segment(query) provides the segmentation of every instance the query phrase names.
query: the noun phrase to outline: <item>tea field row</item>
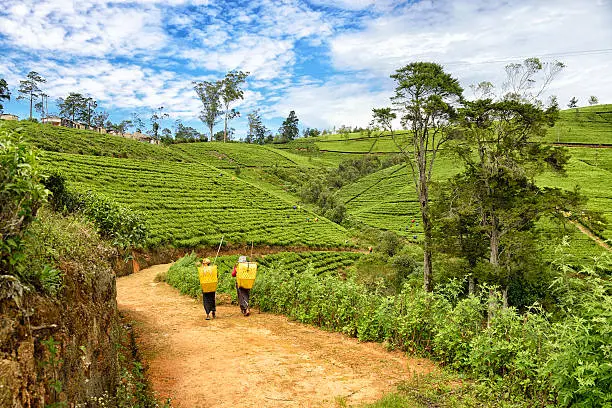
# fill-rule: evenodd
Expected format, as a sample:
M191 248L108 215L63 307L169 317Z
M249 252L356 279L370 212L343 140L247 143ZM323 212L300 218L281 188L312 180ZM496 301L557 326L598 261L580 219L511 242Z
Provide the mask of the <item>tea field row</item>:
M52 153L45 153L44 160L48 168L61 170L71 185L80 190L91 190L102 194L143 214L151 231L148 246L172 245L179 247L212 246L224 236L228 244L254 243L259 245L304 246L319 248L343 246L349 244L346 230L328 220L289 203L250 184L231 174L206 165L165 162L131 160Z

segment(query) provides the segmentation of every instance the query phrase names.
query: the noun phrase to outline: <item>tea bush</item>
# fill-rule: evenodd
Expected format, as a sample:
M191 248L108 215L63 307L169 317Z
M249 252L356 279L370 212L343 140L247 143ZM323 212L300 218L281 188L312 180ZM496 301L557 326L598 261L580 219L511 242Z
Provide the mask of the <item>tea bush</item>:
M51 205L54 210L69 213L79 212L95 223L102 237L111 241L113 245L123 249L134 246L142 246L146 241L148 234L148 229L141 215L134 211L92 191L78 192L67 188L64 176L56 170L44 181L45 185L52 193Z
M588 273L575 273L574 277L559 278L554 286L563 314L555 319L536 306L521 314L515 308L503 308L500 294L488 288L481 288L480 296L460 297L463 283L455 281L432 294L406 284L397 296L384 296L365 288L351 279L341 280L331 275L317 275L311 267L298 272L272 267L259 276L253 291L253 300L262 310L285 314L296 320L347 334L361 340L386 342L389 346L437 359L444 365L466 372L491 393L526 400L528 404L570 406L599 407L612 403L612 282Z

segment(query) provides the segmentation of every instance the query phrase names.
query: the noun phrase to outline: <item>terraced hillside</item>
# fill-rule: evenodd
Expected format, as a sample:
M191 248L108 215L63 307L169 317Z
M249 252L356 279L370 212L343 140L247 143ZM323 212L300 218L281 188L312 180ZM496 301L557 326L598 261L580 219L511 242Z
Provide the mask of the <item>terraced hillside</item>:
M298 165L298 162L305 162L302 157L284 152L280 152L270 147L251 144L239 143L205 142L181 144L172 145L171 149L187 159L194 162L206 163L219 168L254 167L294 167Z
M422 237L422 228L420 224L420 210L409 172L405 165L398 165L377 172L367 176L350 185L343 187L336 196L343 201L353 219L373 227L393 231L418 242ZM559 187L573 191L575 185L581 186L581 191L589 197L587 208L602 212L609 222L602 235L604 239L612 239L612 183L612 173L604 169L595 168L574 157L567 167L567 176L563 177L555 174L545 174L537 181L543 186ZM559 227L546 220L541 220L540 225L543 237L559 236L559 232L569 236L572 246L571 252L577 256L587 258L599 255L601 250L594 241L579 231L575 226L568 224L562 227L563 231L557 231ZM459 170L450 159L439 161L438 179L441 180ZM601 149L600 154L612 157L612 149ZM552 258L554 248L547 248L548 255Z
M612 104L599 105L565 110L560 112L560 116L554 127L549 129L546 140L555 143L589 144L600 145L608 145L612 146Z
M349 237L343 228L321 217L314 223L315 215L303 209L294 208L291 204L226 172L208 165L147 160L131 160L47 152L43 157L49 168L60 169L66 176L70 184L81 190L93 190L141 212L148 221L151 233L148 245L152 247L168 244L179 247L209 246L219 242L222 235L230 244L241 244L253 242L257 245L328 247L345 246Z
M422 230L420 223L420 211L418 202L409 168L404 164L399 164L382 170L364 177L356 182L342 188L336 195L346 206L353 219L374 227L394 231L402 235L418 239ZM437 163L435 176L437 180L444 180L460 170L454 166L453 158L440 156Z
M14 131L26 140L43 150L54 152L70 153L83 155L116 157L121 158L146 159L176 161L186 160L182 155L164 146L145 143L115 135L100 134L93 131L51 126L25 121L0 121L0 126Z
M1 123L47 152L45 158L48 167L64 170L71 184L81 189L92 189L144 213L152 231L149 246L169 245L188 247L214 244L224 234L233 244L253 241L257 244L326 247L343 246L350 240L345 229L301 208L293 208L299 199L276 172L288 172L316 177L318 169L335 168L342 160L362 157L369 152L384 156L396 153L398 149L388 135L369 137L365 134L331 135L299 140L285 145L258 146L239 143L194 143L174 145L169 147L152 145L111 135L102 135L89 131L59 128L22 121ZM546 137L550 142L573 143L569 149L573 156L566 178L546 173L538 181L545 186L558 186L572 190L577 184L590 199L588 208L602 212L608 221L608 227L600 234L605 240L612 238L612 149L575 144L598 145L612 142L611 104L561 112L561 119ZM366 225L397 232L417 242L421 237L419 209L409 173L404 165L396 165L364 177L338 190L336 197L345 204L352 218ZM441 155L434 176L441 182L459 171L452 158ZM592 254L592 241L569 226L571 233L582 253ZM544 233L556 227L543 222Z

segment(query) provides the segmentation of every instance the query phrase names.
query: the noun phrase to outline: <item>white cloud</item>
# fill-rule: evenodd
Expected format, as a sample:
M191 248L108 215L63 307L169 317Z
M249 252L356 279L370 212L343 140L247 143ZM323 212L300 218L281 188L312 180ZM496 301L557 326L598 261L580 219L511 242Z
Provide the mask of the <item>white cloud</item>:
M49 78L44 90L55 98L73 92L87 93L99 100L103 108L120 113L163 106L175 116L185 119L196 118L201 107L190 81L219 78L228 70L239 69L252 72L246 84L245 100L236 105L244 114L233 124L242 129L246 113L260 107L264 116L274 122L295 110L304 126L367 125L372 107L388 105L393 87L389 75L397 68L417 60L432 60L445 63L446 69L462 81L464 87L485 79L501 84L504 64L515 60L507 58L564 54L559 57L568 67L549 91L558 94L561 104L575 94L582 101L594 93L603 102L612 102L612 54L566 54L570 51L610 48L612 41L612 2L608 0L569 1L515 0L496 2L485 0L419 0L408 2L397 0L263 0L235 3L200 0L91 0L84 2L69 0L4 0L0 9L0 47L8 51L2 55L0 74L14 88L31 68Z
M336 8L350 10L360 10L365 9L369 7L373 7L383 9L389 8L393 5L394 1L392 0L311 0L311 3L318 5L326 6ZM396 1L395 3L401 3Z
M4 13L0 12L0 34L6 36L12 46L43 52L61 53L64 55L99 56L110 55L131 55L138 52L149 51L162 48L168 39L162 28L162 14L158 8L145 4L115 5L100 1L96 1L86 4L82 2L64 1L9 0Z
M340 70L366 70L385 76L410 62L424 60L446 63L446 68L458 77L465 86L483 80L489 80L500 83L504 65L518 61L507 58L537 56L595 49L609 49L612 42L612 3L608 1L579 1L561 0L553 3L542 1L519 1L500 3L483 0L421 1L407 5L402 11L372 19L363 30L339 34L331 42L330 53L334 66ZM600 88L600 94L608 100L612 99L609 73L612 67L612 54L606 53L596 56L577 56L561 55L557 58L568 63L564 75L571 75L572 81L563 79L567 87L557 89L562 97L569 94L582 92L584 88Z
M330 128L335 125L360 126L367 126L371 120L371 111L373 107L379 107L388 105L391 91L388 87L379 87L373 90L368 85L367 81L351 82L346 82L341 79L333 79L323 83L289 87L284 94L266 113L272 116L285 117L294 109L303 126L319 128Z
M251 73L252 77L265 80L281 76L288 66L294 63L293 41L287 40L278 40L252 35L245 35L235 39L235 41L212 50L196 49L188 49L181 52L181 57L188 59L194 69L203 68L209 70L223 72L235 69L240 69Z

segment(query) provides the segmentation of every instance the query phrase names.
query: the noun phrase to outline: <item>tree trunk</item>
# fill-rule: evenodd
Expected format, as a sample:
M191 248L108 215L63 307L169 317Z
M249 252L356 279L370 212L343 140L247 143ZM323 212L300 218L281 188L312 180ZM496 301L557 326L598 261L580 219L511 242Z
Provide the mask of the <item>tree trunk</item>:
M424 233L424 243L423 247L424 253L424 262L423 266L424 278L424 290L428 292L432 292L432 277L433 273L432 268L432 252L431 248L432 234L432 227L428 203L428 187L426 181L426 176L424 171L420 171L419 197Z
M30 97L30 107L29 118L31 122L32 119L32 110L33 96L31 92Z
M210 135L210 142L214 141L213 140L213 125L209 125Z
M472 274L468 278L468 291L469 295L474 295L475 293L475 280Z
M493 222L490 238L490 262L493 266L497 267L499 264L499 244L500 234L496 227L497 227L495 222Z
M224 121L224 143L226 142L227 138L227 108L226 111Z

